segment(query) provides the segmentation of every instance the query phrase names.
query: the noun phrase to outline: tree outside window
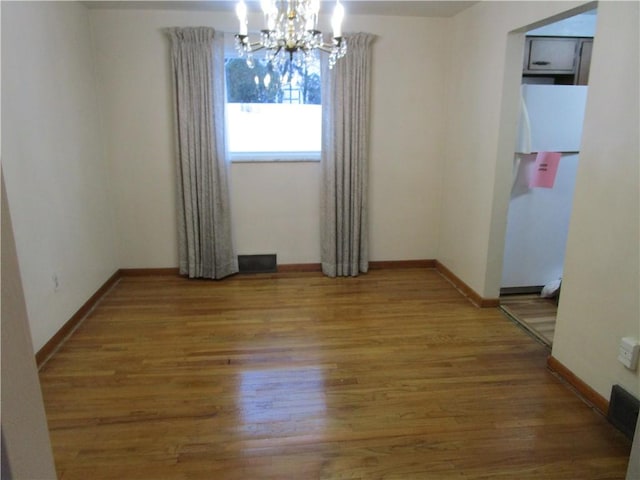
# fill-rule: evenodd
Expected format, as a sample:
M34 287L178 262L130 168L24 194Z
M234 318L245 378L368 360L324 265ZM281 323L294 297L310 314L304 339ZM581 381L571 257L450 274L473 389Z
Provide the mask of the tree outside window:
M292 64L288 64L286 71L282 72L273 65L262 60L255 62L252 69L243 58L232 58L226 60L227 98L227 103L296 103L321 105L321 82L318 62L314 62L311 66ZM292 92L298 92L294 96Z

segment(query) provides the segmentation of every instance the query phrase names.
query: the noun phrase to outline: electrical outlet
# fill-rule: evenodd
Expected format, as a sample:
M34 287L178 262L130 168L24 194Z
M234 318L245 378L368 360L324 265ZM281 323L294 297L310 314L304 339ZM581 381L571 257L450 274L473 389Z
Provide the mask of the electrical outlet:
M618 360L628 369L634 371L637 369L638 358L640 349L640 343L637 339L630 337L623 337L620 342Z

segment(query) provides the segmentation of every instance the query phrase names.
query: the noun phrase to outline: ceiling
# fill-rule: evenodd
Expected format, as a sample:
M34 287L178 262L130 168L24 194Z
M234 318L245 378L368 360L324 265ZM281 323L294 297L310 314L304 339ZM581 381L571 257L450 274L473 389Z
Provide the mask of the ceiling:
M395 0L342 0L347 14L433 17L450 17L478 2L456 0L434 1L415 0L411 1ZM82 2L88 7L94 9L116 8L135 9L153 9L217 11L225 11L230 12L234 11L237 0L210 0L160 1L154 0L116 1L86 0ZM259 11L259 1L246 0L249 9ZM327 6L333 5L334 1L323 1L321 11L327 11Z

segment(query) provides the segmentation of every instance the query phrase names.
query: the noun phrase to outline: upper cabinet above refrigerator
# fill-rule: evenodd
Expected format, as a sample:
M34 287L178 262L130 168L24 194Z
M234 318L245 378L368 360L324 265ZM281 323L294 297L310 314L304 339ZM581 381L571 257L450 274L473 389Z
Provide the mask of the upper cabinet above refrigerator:
M530 30L526 34L523 64L522 84L582 85L587 85L591 58L591 49L596 32L597 10L593 9L588 11Z
M525 56L524 73L575 73L576 53L578 39L569 37L532 37L527 39L527 44L525 48Z
M588 79L591 47L593 38L561 37L526 37L523 71L523 83L539 83L569 85L587 85Z

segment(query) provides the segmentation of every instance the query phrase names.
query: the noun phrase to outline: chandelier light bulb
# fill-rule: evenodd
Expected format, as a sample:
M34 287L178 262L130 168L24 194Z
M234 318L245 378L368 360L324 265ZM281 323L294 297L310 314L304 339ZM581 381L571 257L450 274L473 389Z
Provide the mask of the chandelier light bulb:
M239 22L239 34L247 36L247 7L243 0L240 0L236 7L236 14L238 18Z
M270 14L271 10L272 3L271 0L261 0L260 5L261 3L261 8L265 16Z
M315 31L320 7L320 0L310 0L308 9L307 22L307 31Z
M261 0L261 8L264 15L266 27L270 31L274 29L277 12L275 5L273 0Z
M344 8L341 3L337 0L331 23L333 31L333 37L338 38L342 37L342 22L344 18Z
M320 0L311 0L310 5L311 6L310 9L313 14L317 16L319 12L320 8Z

